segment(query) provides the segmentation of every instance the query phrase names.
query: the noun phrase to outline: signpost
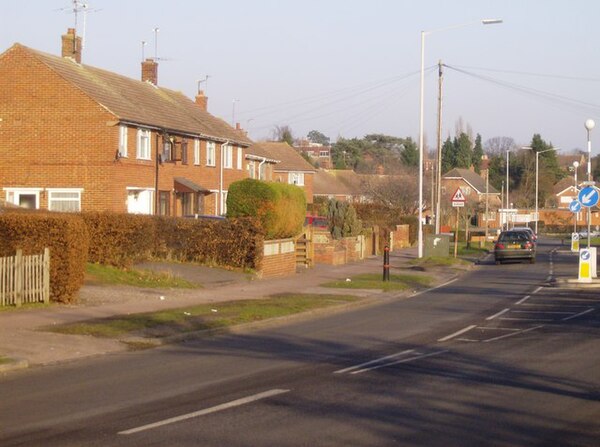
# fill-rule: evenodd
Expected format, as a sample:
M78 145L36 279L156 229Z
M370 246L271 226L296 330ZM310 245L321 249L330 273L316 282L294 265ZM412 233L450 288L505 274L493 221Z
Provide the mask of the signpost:
M579 234L575 232L574 231L571 235L571 252L578 252L579 250Z
M459 212L460 208L465 206L466 199L460 187L458 187L453 195L451 199L452 205L454 208L455 206L457 211L456 220L455 235L454 240L455 244L454 249L454 257L457 258L458 244L459 218Z

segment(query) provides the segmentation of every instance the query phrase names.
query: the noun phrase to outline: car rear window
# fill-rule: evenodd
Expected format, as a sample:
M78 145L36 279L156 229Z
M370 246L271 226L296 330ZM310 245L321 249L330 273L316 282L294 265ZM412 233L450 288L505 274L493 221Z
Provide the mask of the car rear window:
M517 231L513 232L506 232L501 234L499 238L499 242L525 242L529 241L529 237L525 232L521 231Z

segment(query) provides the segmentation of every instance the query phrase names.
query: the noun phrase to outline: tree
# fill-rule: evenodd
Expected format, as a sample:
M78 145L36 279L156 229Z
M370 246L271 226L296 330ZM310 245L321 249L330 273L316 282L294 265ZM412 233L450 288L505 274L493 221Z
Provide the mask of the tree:
M273 130L273 140L280 142L285 142L292 146L294 145L294 140L291 128L287 124L282 126L276 126Z
M446 173L455 167L456 161L455 147L449 136L444 143L442 147L442 173Z
M344 237L359 235L362 229L361 221L358 218L355 210L351 203L339 201L335 199L330 199L328 206L328 215L329 229L333 238L336 239L340 239Z
M411 137L407 137L403 143L403 149L400 155L402 161L405 166L417 167L419 160L419 152L417 146L417 144L413 141Z
M484 153L483 151L481 135L478 133L475 140L475 144L473 148L473 158L472 163L474 167L476 173L480 174L482 160Z
M472 163L473 153L471 147L471 142L467 134L463 132L458 137L454 139L455 161L455 165L452 167L465 168L470 168Z
M491 156L494 155L504 155L506 151L513 149L517 147L515 142L513 138L509 137L494 137L489 139L485 143L484 148L486 153Z
M327 147L330 143L330 138L326 136L322 133L316 130L311 130L307 135L307 139L312 142L314 143L321 144Z

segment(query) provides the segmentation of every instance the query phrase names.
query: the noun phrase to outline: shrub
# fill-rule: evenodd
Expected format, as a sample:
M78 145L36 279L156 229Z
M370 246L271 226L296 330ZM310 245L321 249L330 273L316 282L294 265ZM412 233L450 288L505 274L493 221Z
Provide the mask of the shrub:
M362 229L362 225L353 206L347 202L344 202L333 199L329 200L328 215L329 229L333 238L336 239L340 239L344 237L359 235Z
M365 226L378 226L383 229L389 231L394 230L396 225L409 224L409 240L412 245L417 240L418 222L418 217L413 215L404 215L400 210L373 204L354 204L358 216Z
M275 239L293 237L301 232L306 212L306 198L303 190L297 186L280 183L268 182L252 179L245 179L231 184L228 189L227 202L227 214L229 218L246 217L256 217L260 223L267 239Z
M17 249L22 249L25 255L42 253L45 247L50 248L50 300L56 302L71 303L77 301L77 293L83 283L88 250L88 235L86 227L80 216L72 214L52 213L26 213L22 212L12 213L6 213L0 214L0 256L13 256Z
M87 212L81 214L88 229L89 236L91 241L88 258L89 262L120 267L129 267L134 263L148 258L152 252L154 239L155 225L150 216L109 212Z

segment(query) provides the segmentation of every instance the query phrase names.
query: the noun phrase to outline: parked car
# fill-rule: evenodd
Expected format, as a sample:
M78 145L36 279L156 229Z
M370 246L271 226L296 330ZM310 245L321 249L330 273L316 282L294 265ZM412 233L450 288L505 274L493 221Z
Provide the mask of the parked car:
M579 232L580 239L589 237L588 236L587 228ZM600 236L600 232L593 230L591 230L590 233L590 237L596 237Z
M307 226L311 226L317 228L328 228L328 221L326 217L307 215L305 219L304 225Z
M494 248L495 263L499 264L507 260L529 260L530 263L535 263L536 251L536 245L529 233L521 230L510 230L506 231L503 231L499 236Z
M531 228L527 227L515 227L511 229L515 231L524 231L530 234L531 237L534 242L537 242L537 236L533 230Z

